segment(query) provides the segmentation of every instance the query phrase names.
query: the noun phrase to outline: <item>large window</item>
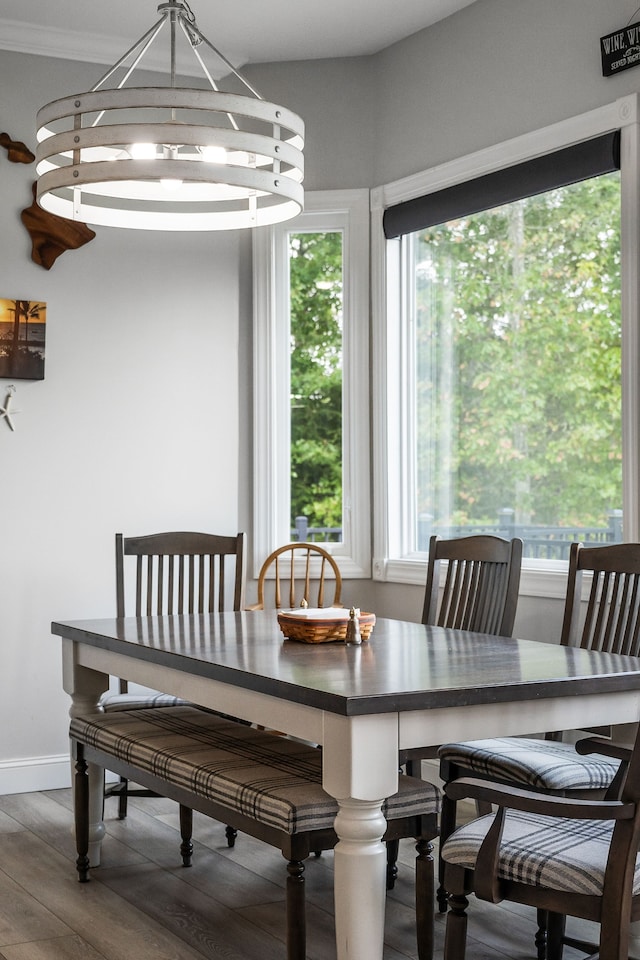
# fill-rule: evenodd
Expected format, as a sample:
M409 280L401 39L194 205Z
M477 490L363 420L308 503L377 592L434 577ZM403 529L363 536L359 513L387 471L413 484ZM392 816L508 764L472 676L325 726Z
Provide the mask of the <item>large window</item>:
M485 532L524 538L524 556L567 560L570 541L615 542L621 539L622 489L620 257L620 174L611 173L405 235L403 243L409 293L405 323L413 332L412 406L416 424L415 509L414 549L425 551L432 532L447 537Z
M561 570L570 540L607 542L638 537L638 168L639 140L635 96L585 115L374 192L374 307L374 379L382 388L374 406L376 516L374 542L374 577L421 583L430 533L456 537L483 531L525 539L525 573ZM621 129L620 171L581 175L548 189L534 189L512 199L501 197L500 171L540 166L548 172L561 153L580 152L582 143L608 142ZM497 202L473 205L473 178ZM428 223L410 223L423 215L427 201L436 210ZM382 238L385 210L400 218L385 225L388 239ZM550 593L547 579L539 592Z
M370 526L368 277L369 195L367 190L306 194L304 213L292 221L254 231L254 570L271 550L293 539L321 540L338 560L344 576L361 577L370 576Z

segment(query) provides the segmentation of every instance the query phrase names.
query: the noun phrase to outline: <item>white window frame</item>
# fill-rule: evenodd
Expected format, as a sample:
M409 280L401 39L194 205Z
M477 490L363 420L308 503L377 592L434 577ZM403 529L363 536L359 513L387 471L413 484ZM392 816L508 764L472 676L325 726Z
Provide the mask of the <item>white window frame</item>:
M377 388L373 396L373 473L375 510L373 579L383 581L424 584L426 572L426 556L408 553L415 478L413 466L415 439L409 407L411 334L402 330L403 296L408 295L403 282L399 239L385 240L382 225L383 211L391 205L439 190L621 128L622 405L623 488L624 540L639 540L640 430L640 264L640 135L638 97L635 93L600 108L372 190L372 376ZM566 562L525 559L520 592L527 595L563 598L566 586Z
M256 229L253 235L254 358L254 479L253 564L255 577L268 553L290 540L290 351L288 234L304 232L341 231L343 235L343 417L342 422L343 468L343 522L341 543L322 543L336 559L344 578L367 578L371 576L369 364L369 190L315 191L305 194L305 212L285 223Z

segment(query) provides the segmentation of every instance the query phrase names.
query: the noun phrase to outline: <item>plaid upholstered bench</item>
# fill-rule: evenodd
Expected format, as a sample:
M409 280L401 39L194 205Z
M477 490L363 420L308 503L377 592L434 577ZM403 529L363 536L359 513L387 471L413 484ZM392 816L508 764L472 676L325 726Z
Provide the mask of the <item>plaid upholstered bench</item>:
M247 726L187 705L160 709L140 709L73 718L69 730L76 763L75 807L78 879L88 881L88 762L95 763L180 803L181 851L184 866L190 866L192 849L191 834L193 809L280 849L286 861L287 960L304 960L306 955L304 861L311 853L333 848L338 841L333 826L338 803L322 789L322 751L304 744ZM434 890L431 840L436 836L440 794L435 786L412 777L400 776L399 791L385 802L384 810L387 821L386 842L411 837L417 839L416 888L418 957L422 960L431 960L433 954Z

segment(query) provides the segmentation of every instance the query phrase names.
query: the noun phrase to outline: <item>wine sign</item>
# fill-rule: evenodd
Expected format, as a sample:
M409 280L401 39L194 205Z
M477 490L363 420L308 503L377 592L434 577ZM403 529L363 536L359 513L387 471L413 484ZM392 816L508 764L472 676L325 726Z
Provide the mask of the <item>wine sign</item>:
M640 64L640 22L629 25L601 38L600 42L603 76L612 76L631 67Z

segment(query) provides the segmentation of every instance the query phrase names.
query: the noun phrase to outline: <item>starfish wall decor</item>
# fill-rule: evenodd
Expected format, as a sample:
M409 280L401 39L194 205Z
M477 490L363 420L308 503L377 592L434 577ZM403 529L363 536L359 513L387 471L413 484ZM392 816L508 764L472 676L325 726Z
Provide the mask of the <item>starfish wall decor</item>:
M22 411L12 409L12 404L13 396L15 393L15 385L10 385L7 389L8 391L4 402L4 406L0 406L0 419L4 419L11 430L15 432L15 427L12 420L12 416Z

